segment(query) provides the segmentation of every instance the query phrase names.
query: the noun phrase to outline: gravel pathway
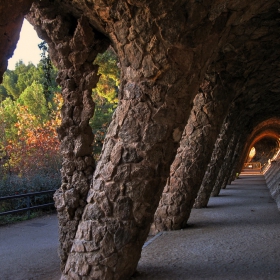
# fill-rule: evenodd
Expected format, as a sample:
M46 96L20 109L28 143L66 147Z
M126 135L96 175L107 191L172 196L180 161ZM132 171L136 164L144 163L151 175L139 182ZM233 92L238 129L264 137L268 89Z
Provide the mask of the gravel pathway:
M144 279L168 280L199 279L227 280L236 279L260 279L265 280L280 279L280 214L275 203L270 196L263 175L243 175L222 191L219 197L211 198L208 208L201 209L193 209L187 229L173 232L165 232L144 249L138 267L139 276L135 277L137 280Z
M58 225L57 216L54 214L14 224L0 227L0 280L58 280L60 277L58 250Z
M202 279L225 280L238 279L245 280L252 279L273 280L280 280L280 214L277 209L276 204L271 198L262 175L243 175L225 190L221 190L221 196L210 199L209 207L204 209L194 209L189 220L189 227L184 230L163 233L146 244L143 250L141 259L138 266L138 275L133 278L139 280L145 279L166 280L195 280ZM0 227L0 280L58 280L60 276L59 269L59 260L57 255L58 241L58 230L56 215L52 215L12 225Z

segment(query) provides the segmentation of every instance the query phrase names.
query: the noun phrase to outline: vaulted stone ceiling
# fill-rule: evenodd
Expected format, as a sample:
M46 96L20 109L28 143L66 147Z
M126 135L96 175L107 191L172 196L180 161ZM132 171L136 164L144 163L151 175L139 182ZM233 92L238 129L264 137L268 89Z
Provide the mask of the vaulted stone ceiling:
M218 191L239 167L249 147L260 134L270 131L279 132L279 116L280 49L279 2L275 0L262 1L220 0L174 0L117 0L11 0L0 3L0 80L7 66L7 61L15 48L24 15L33 24L40 37L48 42L52 59L59 69L58 81L62 87L64 102L62 113L62 125L58 131L64 159L62 170L62 185L55 196L60 224L60 253L63 275L63 279L125 279L134 272L158 204L155 221L158 228L175 229L185 225L198 192L205 194L204 186L208 186L208 199L215 183ZM94 112L94 105L91 99L91 89L98 82L97 67L92 64L97 54L106 50L111 44L118 56L122 73L118 106L107 134L101 158L94 173L95 164L91 154L92 133L88 123ZM232 169L232 174L225 172Z
M261 122L253 128L253 129L247 137L246 142L246 143L243 149L241 158L245 161L251 149L257 142L266 137L269 137L279 141L280 135L280 119L278 118L273 117Z

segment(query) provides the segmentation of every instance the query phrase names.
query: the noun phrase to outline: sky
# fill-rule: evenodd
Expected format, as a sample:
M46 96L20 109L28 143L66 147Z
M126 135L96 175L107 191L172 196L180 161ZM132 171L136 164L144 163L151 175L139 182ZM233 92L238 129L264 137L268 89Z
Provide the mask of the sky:
M21 59L27 65L30 61L31 62L35 65L37 65L40 60L40 51L38 47L38 44L43 41L37 36L37 34L32 25L29 24L27 20L24 20L21 32L19 41L18 41L16 49L15 49L13 57L9 59L8 64L8 69L10 70L14 70L15 66L16 63Z

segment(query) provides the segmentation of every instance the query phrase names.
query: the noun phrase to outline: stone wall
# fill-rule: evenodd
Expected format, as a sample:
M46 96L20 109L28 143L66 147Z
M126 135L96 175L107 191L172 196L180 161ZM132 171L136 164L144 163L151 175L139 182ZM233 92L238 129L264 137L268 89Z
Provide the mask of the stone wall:
M267 186L268 187L272 197L276 202L279 210L280 210L280 161L279 156L275 161L271 162L271 165L264 175L266 180Z

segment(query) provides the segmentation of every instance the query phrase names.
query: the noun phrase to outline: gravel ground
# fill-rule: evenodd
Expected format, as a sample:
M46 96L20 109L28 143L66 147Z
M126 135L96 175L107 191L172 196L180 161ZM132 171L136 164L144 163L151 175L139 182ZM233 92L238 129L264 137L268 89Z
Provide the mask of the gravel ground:
M221 196L210 199L209 207L204 209L194 209L189 220L189 227L184 230L163 233L155 238L143 249L142 256L138 266L138 274L133 278L138 280L147 279L163 280L206 279L224 280L239 279L243 280L252 279L273 280L280 280L280 214L277 209L276 203L271 199L263 177L259 175L243 175L225 190L221 190ZM57 253L58 243L58 232L57 219L55 215L30 220L13 225L0 227L0 280L58 280L60 276L59 267L59 261Z
M189 227L183 230L171 232L165 232L144 249L139 263L137 280L144 279L169 280L181 279L213 279L217 280L244 279L260 279L265 280L280 279L280 214L275 203L270 196L262 175L243 175L221 192L219 197L211 198L208 208L201 209L193 209L189 222Z
M56 215L55 214L47 216L41 217L7 226L0 226L0 280L57 280L60 278L59 259L57 251L58 247L58 223Z

